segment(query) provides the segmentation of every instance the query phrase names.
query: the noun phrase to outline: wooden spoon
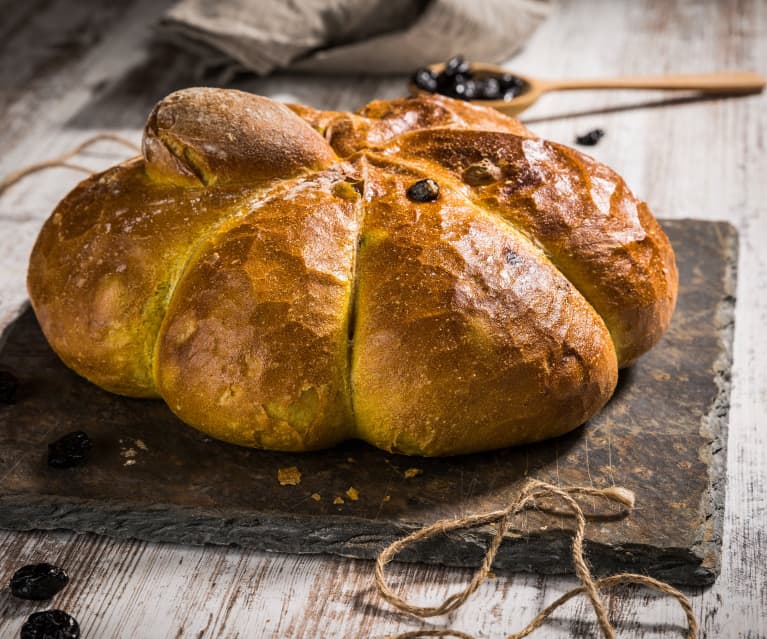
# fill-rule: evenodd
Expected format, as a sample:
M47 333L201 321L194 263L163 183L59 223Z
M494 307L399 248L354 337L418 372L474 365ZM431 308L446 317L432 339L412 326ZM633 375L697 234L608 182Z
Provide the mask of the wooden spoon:
M492 107L508 115L515 115L531 106L545 93L560 90L604 89L642 89L687 90L718 94L745 94L762 92L767 81L762 75L749 71L741 71L652 76L636 76L596 79L556 80L547 80L518 74L495 65L480 63L471 63L471 69L476 77L505 74L513 74L524 82L522 92L511 100L489 100L483 99L471 100L472 103ZM411 82L409 86L411 94L429 94ZM443 71L445 64L433 64L428 67L436 73Z

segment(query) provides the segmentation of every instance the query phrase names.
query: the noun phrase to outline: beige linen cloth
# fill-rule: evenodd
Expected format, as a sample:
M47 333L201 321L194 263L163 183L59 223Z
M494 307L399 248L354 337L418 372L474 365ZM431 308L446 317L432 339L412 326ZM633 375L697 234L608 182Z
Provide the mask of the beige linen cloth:
M239 67L263 75L279 69L332 73L409 73L425 64L442 61L459 52L472 61L499 62L509 58L533 32L550 11L550 0L181 0L166 13L160 24L160 35L200 55L209 66Z

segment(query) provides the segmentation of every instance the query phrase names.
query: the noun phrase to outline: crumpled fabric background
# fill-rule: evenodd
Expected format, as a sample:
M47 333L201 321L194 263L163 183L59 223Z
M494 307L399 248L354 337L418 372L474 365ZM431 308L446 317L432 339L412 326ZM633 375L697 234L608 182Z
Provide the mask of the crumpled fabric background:
M220 66L265 75L280 69L329 73L405 73L425 64L442 61L459 52L472 61L499 62L506 60L524 43L550 11L550 0L181 0L166 13L159 26L159 35L202 57L206 66Z

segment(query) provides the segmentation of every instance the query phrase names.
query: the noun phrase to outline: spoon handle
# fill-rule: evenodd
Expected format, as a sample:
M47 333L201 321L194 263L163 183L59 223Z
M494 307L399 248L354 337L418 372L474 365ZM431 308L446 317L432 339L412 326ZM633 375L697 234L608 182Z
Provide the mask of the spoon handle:
M558 80L546 82L545 91L588 89L682 89L716 93L744 93L761 92L765 87L766 81L764 77L757 73L749 71L734 71L697 74L622 77L597 79Z

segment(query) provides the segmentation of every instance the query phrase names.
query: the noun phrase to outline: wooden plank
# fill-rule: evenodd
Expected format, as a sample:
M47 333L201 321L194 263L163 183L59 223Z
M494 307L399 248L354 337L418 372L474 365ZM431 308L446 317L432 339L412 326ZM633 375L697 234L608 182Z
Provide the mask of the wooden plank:
M739 228L741 239L722 574L712 588L689 590L705 638L755 638L767 636L767 466L764 416L767 412L767 331L767 267L763 247L767 232L767 152L767 101L764 96L673 103L658 93L583 92L550 95L524 116L539 134L571 145L575 134L601 125L609 135L589 153L617 169L658 214L668 218L691 214L704 219L728 219ZM28 561L63 558L78 577L53 603L74 612L99 637L233 637L270 636L377 637L419 626L418 622L393 614L372 589L368 562L258 553L232 549L127 542L63 533L0 533L0 580L5 582L16 567ZM748 68L767 73L767 4L758 0L670 3L654 0L621 3L604 0L564 0L509 68L552 77ZM133 1L124 19L87 55L52 78L44 68L32 91L22 88L12 115L25 123L11 140L7 113L0 128L0 174L70 147L94 130L83 119L73 128L66 123L143 58L152 2ZM26 257L37 226L79 176L56 170L14 188L0 203L0 321L11 300L23 300ZM485 581L468 603L448 620L434 619L482 636L503 636L573 585L573 579L519 575ZM382 98L399 94L399 79L364 82L360 93L356 79L322 82L300 76L279 76L251 86L267 94L319 105L357 106L379 91ZM675 637L683 617L676 604L628 588L610 596L610 608L623 637ZM392 579L401 580L417 601L434 601L457 588L469 576L466 570L393 566ZM558 639L598 635L589 606L578 600L567 605L538 635ZM5 591L0 592L0 638L16 638L23 618L38 607L14 602ZM119 159L99 155L88 158L97 167ZM114 127L118 131L137 137L138 131ZM25 61L10 52L14 65ZM110 130L107 118L98 127ZM571 112L578 116L550 119Z

